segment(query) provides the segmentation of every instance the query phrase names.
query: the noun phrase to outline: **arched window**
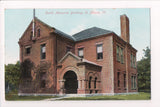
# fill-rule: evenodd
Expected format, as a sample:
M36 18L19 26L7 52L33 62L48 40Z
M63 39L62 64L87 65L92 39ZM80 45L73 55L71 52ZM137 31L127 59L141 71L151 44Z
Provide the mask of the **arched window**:
M94 87L96 90L96 87L97 77L95 77L94 83Z
M91 87L91 83L92 77L90 77L89 80L89 90Z
M40 29L38 29L37 32L37 36L40 37Z
M33 36L33 31L31 31L30 38L31 41Z

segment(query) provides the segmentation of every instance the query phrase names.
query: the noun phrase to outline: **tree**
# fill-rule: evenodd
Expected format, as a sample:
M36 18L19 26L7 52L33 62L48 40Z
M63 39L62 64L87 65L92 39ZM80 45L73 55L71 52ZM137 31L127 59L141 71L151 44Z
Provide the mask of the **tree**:
M9 89L14 90L14 89L18 89L18 88L20 81L20 74L21 76L20 67L20 62L19 61L15 64L11 64L5 65L5 89L8 89L9 92Z
M150 91L151 80L150 82L151 79L150 74L150 51L149 47L145 47L147 48L143 50L144 52L144 57L141 57L143 58L139 61L137 63L138 79L138 85L139 91L143 90L144 91Z

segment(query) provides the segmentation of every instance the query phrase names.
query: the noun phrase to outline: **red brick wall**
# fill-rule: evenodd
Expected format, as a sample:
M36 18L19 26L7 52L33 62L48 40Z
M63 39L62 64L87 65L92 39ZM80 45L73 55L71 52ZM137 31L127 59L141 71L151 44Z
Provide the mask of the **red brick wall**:
M136 57L136 50L131 47L128 43L124 42L124 40L123 40L119 37L115 35L114 37L113 35L114 39L114 50L113 48L114 52L113 50L114 54L113 52L114 58L114 89L115 93L128 92L137 92L137 90L132 90L131 87L131 74L133 74L137 75L137 71L136 68L132 68L130 64L130 55L132 50L132 52ZM116 55L116 51L117 45L123 48L124 49L123 54L124 52L124 62L122 65L121 63L117 61ZM117 72L120 72L120 85L118 88L118 81ZM126 89L124 86L124 74L126 74Z
M84 58L88 60L96 63L103 66L102 68L101 75L102 91L102 93L112 93L113 91L113 79L112 81L113 77L113 57L112 50L113 52L112 41L112 36L110 35L106 36L103 36L96 38L84 41L79 42L75 44L75 54L78 55L78 47L79 47L83 46L84 48ZM101 60L97 60L96 47L96 43L103 43L103 59Z
M36 20L36 30L40 28L41 30L41 35L40 37L36 37L36 41L34 42L30 40L30 35L32 28L32 22L24 33L19 42L20 48L20 61L22 62L26 59L28 58L37 66L40 62L45 61L51 62L52 68L51 66L53 76L48 78L50 78L50 82L48 82L47 88L54 87L50 89L49 93L55 93L57 78L56 66L59 61L66 53L66 47L69 46L72 48L72 53L75 53L78 57L78 47L84 47L84 58L88 60L96 63L102 66L101 75L101 83L102 93L112 93L116 92L116 93L129 91L130 92L135 92L138 90L132 90L131 87L131 76L133 75L137 75L137 71L135 68L131 68L130 63L130 54L133 53L136 57L136 50L132 48L132 46L125 42L119 37L114 34L99 36L99 37L81 41L74 43L73 41L51 32L55 30L45 25L40 22ZM122 47L124 48L124 64L122 64L116 61L116 46L117 44ZM103 45L103 59L97 61L96 45L100 43L104 44ZM45 60L41 60L40 55L40 45L45 43L46 45L46 58ZM27 46L31 46L31 51L30 55L25 55L25 47ZM120 87L117 87L117 72L120 72ZM123 74L126 72L127 79L126 84L127 89L124 88L124 81Z
M35 65L35 67L41 63L39 62L44 62L44 61L52 63L50 64L54 66L50 66L52 67L49 69L53 70L51 71L53 75L49 76L51 77L46 77L50 80L46 85L46 89L47 91L39 89L38 93L39 92L44 93L42 92L49 93L54 93L56 90L53 88L56 87L54 83L56 74L55 69L55 65L54 59L53 61L55 55L54 54L54 46L53 44L55 40L55 36L52 36L50 33L50 31L54 31L53 30L46 26L45 26L40 22L36 20L35 21L36 25L35 28L36 32L39 28L41 29L40 36L41 37L37 37L37 33L35 36L35 41L34 43L31 39L30 41L30 37L32 29L32 22L24 33L22 37L19 42L21 49L20 47L21 52L20 57L20 61L22 62L26 59L30 59ZM42 44L46 44L46 59L41 60L41 46ZM25 52L25 47L27 46L31 46L31 51L29 55L26 55ZM33 76L33 71L32 74ZM33 78L34 80L34 77Z

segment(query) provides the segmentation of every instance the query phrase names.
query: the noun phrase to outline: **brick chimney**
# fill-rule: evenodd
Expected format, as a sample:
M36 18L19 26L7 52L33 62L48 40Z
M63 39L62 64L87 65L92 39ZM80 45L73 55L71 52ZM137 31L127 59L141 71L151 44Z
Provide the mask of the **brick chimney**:
M120 16L121 26L121 38L128 43L130 43L130 39L129 30L129 19L128 18L125 14Z

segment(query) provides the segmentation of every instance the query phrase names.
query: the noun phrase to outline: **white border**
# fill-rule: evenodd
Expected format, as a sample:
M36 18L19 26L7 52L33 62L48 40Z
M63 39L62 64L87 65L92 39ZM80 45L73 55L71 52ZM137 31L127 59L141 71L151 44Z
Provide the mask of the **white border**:
M160 65L159 63L160 59L159 55L160 55L160 8L160 2L158 1L99 1L101 2L95 1L74 1L76 2L70 1L54 1L56 2L50 1L45 2L39 1L33 1L35 2L27 1L10 1L12 2L6 1L2 1L0 7L0 77L0 81L2 85L0 85L0 96L1 94L0 100L2 105L0 106L4 107L8 107L12 106L19 107L23 106L26 107L31 106L29 107L36 106L42 107L46 106L47 107L60 106L64 107L65 106L71 107L72 106L90 106L94 107L98 106L107 107L105 106L111 107L115 106L132 107L130 106L137 107L156 107L160 107L159 98L159 94L160 86L158 81L160 81L160 71L159 69ZM152 71L151 69L152 75L152 100L146 101L142 100L134 101L123 101L125 100L119 101L111 101L107 100L103 101L54 101L50 102L42 101L13 101L5 101L4 96L4 9L7 8L34 8L32 7L37 8L151 8L151 44L152 42L151 48L152 62L151 60L152 67Z

